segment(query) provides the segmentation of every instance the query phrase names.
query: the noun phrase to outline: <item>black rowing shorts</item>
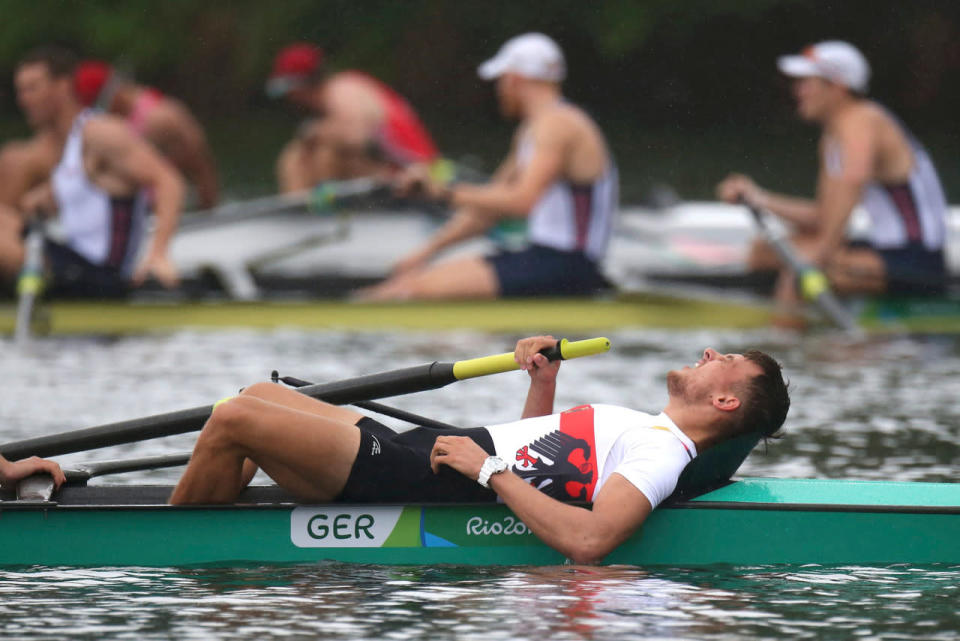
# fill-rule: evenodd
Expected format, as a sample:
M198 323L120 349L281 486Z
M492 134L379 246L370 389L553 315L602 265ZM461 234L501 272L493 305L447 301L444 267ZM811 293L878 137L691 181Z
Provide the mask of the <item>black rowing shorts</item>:
M361 440L358 453L345 486L338 500L342 502L371 503L440 502L496 502L496 493L447 466L441 466L438 474L434 474L430 467L429 456L437 437L444 435L466 436L471 438L490 454L494 454L493 442L487 430L483 427L452 429L417 428L400 434L367 416L356 423L361 432Z

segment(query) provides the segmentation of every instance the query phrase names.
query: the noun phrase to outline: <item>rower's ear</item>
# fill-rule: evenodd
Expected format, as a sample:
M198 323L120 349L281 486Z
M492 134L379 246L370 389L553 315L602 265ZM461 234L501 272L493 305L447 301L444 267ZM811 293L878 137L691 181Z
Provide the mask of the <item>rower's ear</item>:
M728 412L737 410L741 406L741 402L739 398L732 394L718 394L720 395L713 396L711 400L713 406L719 410Z

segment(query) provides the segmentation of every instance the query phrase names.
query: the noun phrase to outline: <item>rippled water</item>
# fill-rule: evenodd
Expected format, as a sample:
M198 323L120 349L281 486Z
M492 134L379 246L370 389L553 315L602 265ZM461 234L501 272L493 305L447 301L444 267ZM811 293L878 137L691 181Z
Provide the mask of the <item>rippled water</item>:
M3 639L42 638L410 638L512 639L741 638L955 638L960 630L960 567L781 567L645 570L634 568L397 568L323 564L302 566L202 569L34 568L0 572L0 633ZM889 337L854 342L834 335L801 337L773 332L624 332L612 334L612 353L565 364L559 384L558 408L585 402L606 402L657 411L665 402L664 375L673 366L692 363L705 345L729 352L755 346L773 353L786 365L794 400L784 439L752 454L740 473L759 476L955 481L960 456L960 340L948 337ZM292 331L183 333L165 336L42 341L23 351L0 342L0 442L209 403L279 369L281 373L322 381L437 360L449 360L509 350L516 336L468 333L380 334L311 333ZM457 424L470 425L514 419L522 407L526 375L513 373L459 383L444 389L393 400L395 405ZM159 454L190 449L194 435L182 436L63 457L62 462ZM178 469L118 476L100 483L174 482Z

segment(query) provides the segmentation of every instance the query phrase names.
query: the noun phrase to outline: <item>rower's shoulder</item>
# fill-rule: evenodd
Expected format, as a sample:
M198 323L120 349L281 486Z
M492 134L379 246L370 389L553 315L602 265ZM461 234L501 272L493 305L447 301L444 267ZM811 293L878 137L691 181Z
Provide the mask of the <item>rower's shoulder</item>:
M600 135L600 130L591 117L581 108L575 105L565 102L540 114L529 123L529 129L534 132L548 132L554 135L560 135L571 139L588 134Z
M116 115L104 113L98 113L88 117L82 127L82 134L85 145L112 145L137 138L131 130L126 120Z
M834 124L834 129L838 131L875 130L879 127L884 126L896 125L895 121L887 110L875 102L866 99L858 101L840 115Z

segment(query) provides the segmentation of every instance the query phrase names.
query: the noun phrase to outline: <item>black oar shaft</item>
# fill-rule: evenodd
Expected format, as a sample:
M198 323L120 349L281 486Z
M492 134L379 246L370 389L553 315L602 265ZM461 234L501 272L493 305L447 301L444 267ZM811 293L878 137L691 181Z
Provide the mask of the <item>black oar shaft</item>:
M213 405L203 406L53 435L33 438L10 443L0 446L0 453L11 461L30 456L48 457L185 433L200 430L213 411ZM312 385L297 389L301 393L334 404L343 404L439 388L455 381L453 374L453 363L434 363L374 374L336 382Z
M518 369L512 353L497 355L449 363L438 362L323 384L309 385L298 389L302 394L331 403L340 405L440 388L458 380ZM32 455L46 457L134 442L200 430L214 409L213 405L199 407L162 414L0 445L0 454L14 460ZM550 359L573 358L605 352L611 347L607 338L595 338L576 342L560 341L557 346L543 351Z

